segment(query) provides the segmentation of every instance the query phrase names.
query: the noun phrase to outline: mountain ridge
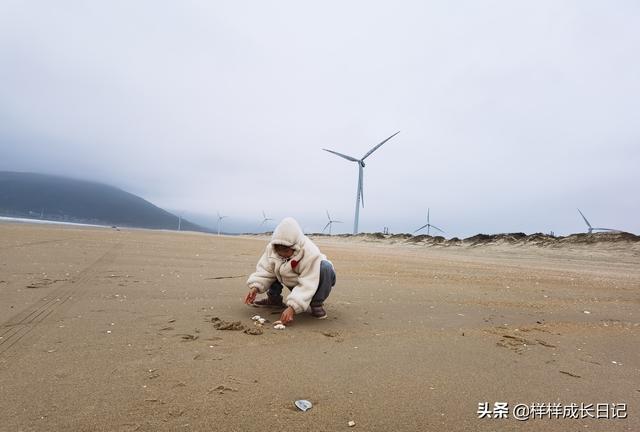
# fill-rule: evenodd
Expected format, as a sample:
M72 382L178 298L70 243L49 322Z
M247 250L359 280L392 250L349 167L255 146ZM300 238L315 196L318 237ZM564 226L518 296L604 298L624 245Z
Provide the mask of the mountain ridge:
M178 230L179 217L138 196L111 185L89 180L81 180L63 176L26 172L0 171L0 215L12 217L34 218L57 221L138 228ZM182 230L206 232L212 231L182 218L180 225Z

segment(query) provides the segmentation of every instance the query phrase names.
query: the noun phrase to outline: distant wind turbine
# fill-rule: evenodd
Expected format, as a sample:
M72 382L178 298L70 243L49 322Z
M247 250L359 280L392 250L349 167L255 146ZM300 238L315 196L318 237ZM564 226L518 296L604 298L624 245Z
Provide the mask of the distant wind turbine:
M577 209L580 214L585 222L588 228L588 233L591 234L594 230L603 231L619 231L619 230L607 228L593 227L591 225L584 215L580 210L581 209Z
M218 218L217 219L217 233L218 237L220 235L222 222L223 219L229 217L227 216L221 216L219 212L217 214Z
M332 220L329 214L328 210L327 209L326 214L327 212L328 222L325 226L322 231L323 234L327 228L328 226L329 230L329 235L331 235L331 227L333 223L342 223L342 221L336 220Z
M262 213L263 215L263 219L261 223L261 226L265 224L265 223L269 221L273 221L275 219L269 218L268 218L263 209Z
M419 231L425 228L426 226L427 230L427 235L430 235L430 228L432 227L439 231L440 231L444 234L445 232L441 229L431 224L430 223L430 209L428 208L427 220L427 224L419 228L415 231L414 230L414 234Z
M334 154L350 161L358 163L359 175L356 195L356 199L354 223L353 233L357 235L358 231L360 201L362 200L362 206L364 209L363 184L363 170L365 166L364 160L385 143L399 133L401 131L398 131L378 144L370 150L360 159L355 158L335 151L323 148L323 150Z

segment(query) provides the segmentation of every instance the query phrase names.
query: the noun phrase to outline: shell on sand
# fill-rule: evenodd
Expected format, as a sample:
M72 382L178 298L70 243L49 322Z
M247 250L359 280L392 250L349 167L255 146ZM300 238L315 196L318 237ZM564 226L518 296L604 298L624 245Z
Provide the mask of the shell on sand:
M297 408L304 412L308 410L313 406L311 402L307 400L296 400L294 403Z

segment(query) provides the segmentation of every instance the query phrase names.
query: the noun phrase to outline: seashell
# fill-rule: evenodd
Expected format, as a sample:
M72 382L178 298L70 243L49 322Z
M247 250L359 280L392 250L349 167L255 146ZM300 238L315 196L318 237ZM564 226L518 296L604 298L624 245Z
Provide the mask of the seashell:
M274 329L279 330L283 330L287 327L285 325L281 324L275 324L274 327Z
M264 324L266 320L265 318L260 318L257 320L260 324Z
M278 320L274 322L274 325L281 324L282 324L282 321Z
M296 400L294 403L297 408L304 412L312 408L312 404L310 401L306 400Z
M251 320L256 321L261 319L260 315L253 315L255 316L251 317Z
M350 427L354 427L356 425L355 421L351 421L353 420L350 421L346 424Z

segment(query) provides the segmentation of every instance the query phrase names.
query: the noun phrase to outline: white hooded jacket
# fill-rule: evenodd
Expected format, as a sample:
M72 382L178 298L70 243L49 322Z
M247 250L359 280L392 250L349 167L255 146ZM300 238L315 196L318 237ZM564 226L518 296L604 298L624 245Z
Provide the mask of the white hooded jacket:
M277 280L284 286L290 288L291 292L284 302L293 308L296 313L300 313L308 309L311 301L318 288L320 275L320 263L327 258L310 239L304 235L299 225L293 218L287 217L281 221L274 231L272 238L256 267L256 271L250 275L247 281L248 288L256 288L261 293L267 291L271 284ZM291 258L287 259L280 257L272 247L276 244L284 245L295 250Z

